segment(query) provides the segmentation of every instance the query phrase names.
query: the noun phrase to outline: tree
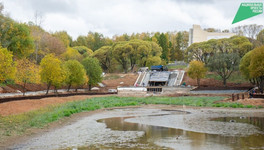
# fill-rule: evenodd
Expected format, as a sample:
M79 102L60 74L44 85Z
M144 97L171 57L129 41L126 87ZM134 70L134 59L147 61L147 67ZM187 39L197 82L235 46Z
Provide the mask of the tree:
M61 55L61 57L64 58L62 59L66 61L69 60L76 60L81 61L83 57L82 56L77 50L70 47L68 47L66 52Z
M256 48L255 49L247 53L241 60L239 68L244 77L249 80L252 84L258 86L258 87L263 94L264 82L264 58L263 60L264 54L264 46Z
M227 80L231 75L234 71L238 70L238 67L240 58L238 54L234 53L217 53L209 59L208 67L209 67L211 71L215 71L222 79L223 81L223 85L226 86L226 82Z
M264 29L260 31L257 36L257 40L263 45L264 45Z
M187 72L189 77L193 78L191 79L196 79L197 81L198 87L200 87L200 79L204 78L206 74L207 70L207 68L206 68L204 63L200 61L191 61Z
M128 71L128 65L130 61L129 56L129 55L133 49L134 48L130 45L126 43L122 42L118 43L115 43L117 44L113 46L113 57L120 63L122 67L126 74Z
M166 60L167 64L169 60L169 50L168 46L169 48L169 44L168 37L163 33L159 36L158 41L158 42L162 49L162 52L161 59Z
M54 36L61 40L64 44L65 47L69 47L72 41L71 35L70 37L66 31L59 31L61 32L56 32L52 35Z
M94 86L98 84L98 83L102 81L102 70L100 66L99 62L96 58L89 57L85 58L82 62L82 66L83 64L85 71L86 69L86 75L87 75L89 79L88 83L89 87L89 90L91 90L92 86Z
M16 71L15 63L13 61L13 57L12 52L8 51L6 48L1 48L0 46L0 83L1 83L8 79L14 79Z
M30 54L34 52L34 44L33 40L30 35L30 31L28 26L25 24L23 24L17 23L10 19L2 16L0 20L0 24L1 28L0 33L0 42L2 46L3 47L13 52L13 55L19 58L21 58L29 56Z
M26 84L29 83L38 83L40 81L39 70L38 66L31 62L27 59L24 58L17 61L17 65L16 80L17 82L22 84L23 86L23 95L25 95L26 89Z
M40 72L41 80L42 82L47 84L47 90L46 95L48 94L50 87L50 86L54 86L56 90L60 85L61 85L66 78L66 74L62 67L62 64L60 60L53 54L48 54L41 60L40 67Z
M237 34L246 36L252 38L252 39L256 39L256 35L262 30L263 26L264 25L251 24L249 25L245 25L236 27L232 29L234 33L238 33Z
M93 53L93 51L87 47L85 46L76 46L71 48L78 50L79 53L85 57L91 56Z
M104 46L100 48L94 52L92 56L96 57L99 61L103 70L110 72L110 71L112 67L112 61L113 63L112 56L112 47L110 46Z
M86 73L84 68L82 64L76 60L69 60L64 63L63 67L66 71L67 76L66 77L65 82L68 86L68 92L73 84L75 86L83 85L86 81Z

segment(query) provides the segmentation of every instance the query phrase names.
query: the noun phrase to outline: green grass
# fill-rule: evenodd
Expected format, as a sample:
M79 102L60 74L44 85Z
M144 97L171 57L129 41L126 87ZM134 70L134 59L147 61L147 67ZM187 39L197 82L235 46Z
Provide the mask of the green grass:
M233 72L227 81L227 82L238 83L248 83L249 81L245 79L239 71L235 72ZM205 78L211 79L209 78L212 78L213 79L222 81L222 79L218 74L214 73L209 73L211 74L207 74Z
M168 69L183 69L187 68L187 65L168 65L168 67L167 65Z
M254 108L250 105L244 105L237 103L214 103L225 98L226 97L144 97L140 98L130 97L117 97L113 96L111 97L100 97L88 99L83 101L79 101L71 102L63 104L57 106L49 107L35 111L30 112L22 114L3 117L0 116L0 139L7 136L15 135L24 133L27 129L32 128L41 128L50 123L58 120L62 118L71 116L73 114L87 111L91 111L103 108L119 107L126 106L135 106L145 104L153 104L176 105L181 105L201 107L221 107L244 108Z

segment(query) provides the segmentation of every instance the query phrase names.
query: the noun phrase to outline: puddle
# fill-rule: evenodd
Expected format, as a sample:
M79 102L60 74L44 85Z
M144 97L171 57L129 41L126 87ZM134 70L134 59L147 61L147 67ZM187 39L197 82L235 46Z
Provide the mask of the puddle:
M113 150L134 149L193 149L213 150L232 149L236 150L245 149L264 149L263 118L251 117L240 117L242 113L246 115L252 115L252 111L236 112L228 109L223 111L223 109L215 110L197 110L193 109L177 110L168 110L136 108L137 109L130 108L128 109L115 109L96 114L92 116L85 117L76 122L58 129L48 132L40 136L30 139L23 143L19 143L10 149L71 149L81 150L88 149L109 149ZM231 123L230 120L236 120Z

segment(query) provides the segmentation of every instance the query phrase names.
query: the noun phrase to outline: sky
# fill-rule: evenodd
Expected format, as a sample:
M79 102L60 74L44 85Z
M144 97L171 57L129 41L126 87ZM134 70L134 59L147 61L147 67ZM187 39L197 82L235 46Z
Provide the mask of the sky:
M121 35L124 33L130 34L134 33L149 32L188 31L195 24L201 25L202 28L209 28L230 29L239 25L252 24L257 24L264 25L264 14L259 15L232 25L232 22L241 2L263 2L263 0L180 0L0 0L4 5L4 14L8 15L15 20L21 22L35 22L35 15L37 11L42 17L41 27L50 32L60 31L64 30L75 39L80 35L86 35L89 31L102 33L105 36L111 37L114 35Z

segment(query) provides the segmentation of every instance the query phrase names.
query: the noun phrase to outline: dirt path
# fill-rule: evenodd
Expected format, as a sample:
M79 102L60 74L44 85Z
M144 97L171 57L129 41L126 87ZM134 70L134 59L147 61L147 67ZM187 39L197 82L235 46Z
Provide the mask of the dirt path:
M40 99L34 100L27 100L15 101L3 103L0 104L0 115L2 116L6 116L10 115L19 114L42 108L53 105L56 105L72 101L76 101L83 100L88 98L99 97L114 96L112 95L85 95L81 96L77 95L79 96L60 97L53 97Z

